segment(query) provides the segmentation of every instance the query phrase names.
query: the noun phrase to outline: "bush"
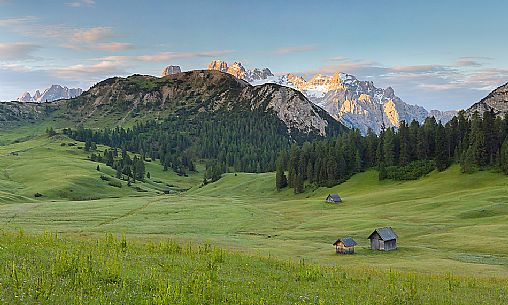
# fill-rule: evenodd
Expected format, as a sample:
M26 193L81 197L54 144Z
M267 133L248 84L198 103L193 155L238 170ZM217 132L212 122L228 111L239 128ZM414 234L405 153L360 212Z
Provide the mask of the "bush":
M119 188L122 188L122 183L120 181L114 180L112 180L108 182L108 185Z
M386 167L386 178L394 180L416 180L425 175L431 172L436 168L434 160L418 160L412 162L405 166L392 166Z
M109 181L112 179L110 177L103 175L101 175L100 178L101 179L105 181Z
M37 192L37 193L34 194L34 197L37 198L44 196L42 194Z

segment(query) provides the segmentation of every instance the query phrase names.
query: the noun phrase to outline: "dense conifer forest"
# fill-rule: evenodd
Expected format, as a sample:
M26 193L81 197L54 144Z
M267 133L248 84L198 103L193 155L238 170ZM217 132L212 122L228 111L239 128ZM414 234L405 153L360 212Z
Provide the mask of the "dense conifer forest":
M291 140L301 142L312 139L312 136L299 135L292 133L293 139L289 136L286 126L274 116L261 112L221 112L212 114L206 113L190 117L174 115L161 122L151 121L139 124L127 129L119 127L112 129L93 130L80 127L76 129L65 129L63 133L74 139L87 143L85 148L98 144L108 145L116 150L125 150L139 154L142 160L159 160L166 170L171 169L181 175L185 175L196 170L195 161L202 161L206 163L205 180L217 181L224 172L261 172L274 171L277 157L280 151L289 148ZM116 161L112 159L118 153L110 152L105 153L104 158L109 166L117 168ZM128 162L122 162L121 167L133 165ZM130 172L128 167L124 172Z
M379 136L370 131L364 138L356 130L334 138L305 143L301 146L294 145L280 154L277 164L276 188L280 189L289 186L297 193L303 192L305 183L320 186L332 186L340 183L354 174L369 168L379 169L379 179L410 180L416 179L434 170L443 171L453 162L459 162L463 173L468 173L491 167L496 168L508 175L508 117L497 117L492 111L481 114L475 113L469 120L462 111L444 126L432 117L426 119L423 125L413 120L409 125L403 120L397 130L393 128L384 129Z

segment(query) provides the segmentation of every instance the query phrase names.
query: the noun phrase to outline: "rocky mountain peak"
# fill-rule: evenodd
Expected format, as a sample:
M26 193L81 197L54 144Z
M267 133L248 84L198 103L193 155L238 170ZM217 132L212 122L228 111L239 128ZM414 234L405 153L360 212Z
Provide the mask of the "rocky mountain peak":
M23 102L35 102L39 103L46 102L50 102L61 99L67 99L79 96L84 92L81 88L68 88L64 86L58 85L52 85L51 87L44 90L42 95L39 90L36 91L34 96L32 98L28 92L24 92L18 99L18 101Z
M395 93L393 88L391 87L387 87L384 91L384 96L388 98L393 98L395 97Z
M39 90L36 90L35 94L33 98L35 100L39 100L41 97L42 96Z
M208 66L208 70L215 70L223 72L227 72L228 68L228 64L224 61L220 60L213 60Z
M29 92L24 92L18 99L18 101L23 102L31 102L33 101L32 97Z
M253 81L263 80L274 76L271 71L267 68L265 68L261 70L257 68L255 68L255 69L251 71L250 76L249 78Z
M261 69L255 68L252 70L247 69L243 66L241 62L235 62L230 65L223 61L219 60L213 60L208 66L208 70L216 70L228 73L240 79L244 80L248 82L258 82L262 83L266 80L274 77L270 69L266 68Z
M161 77L166 77L164 76L172 75L177 73L181 73L181 69L180 66L174 65L170 65L166 67L162 70Z
M246 70L241 63L242 62L235 62L230 66L228 67L227 72L228 73L238 78L239 79L245 79L246 74Z

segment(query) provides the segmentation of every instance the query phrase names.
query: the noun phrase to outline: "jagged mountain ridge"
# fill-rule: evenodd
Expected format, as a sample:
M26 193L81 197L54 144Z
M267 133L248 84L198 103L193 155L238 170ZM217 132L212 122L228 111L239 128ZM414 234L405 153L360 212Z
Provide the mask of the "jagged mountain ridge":
M297 90L272 83L254 87L247 82L222 72L206 70L196 70L169 75L161 78L151 76L135 75L125 78L116 77L100 82L78 97L67 101L63 101L56 103L64 106L67 117L74 117L80 121L95 120L102 118L120 117L119 123L133 117L143 115L151 117L165 117L170 113L185 115L196 113L224 111L262 111L270 115L274 115L286 125L289 133L315 134L322 136L328 135L330 130L346 129L323 110L312 103L302 94Z
M61 99L68 99L76 97L82 94L83 90L80 88L69 88L65 86L57 85L52 85L51 87L44 90L42 95L38 89L32 97L29 92L24 92L16 101L23 102L37 102L35 103L52 102Z
M498 116L503 116L508 114L508 82L492 91L489 95L479 101L466 110L466 115L471 116L477 111L481 116L485 111L493 111Z
M364 135L369 128L378 133L382 127L397 127L401 120L409 121L416 120L421 122L429 116L433 116L444 123L451 119L457 112L449 111L444 112L436 110L429 112L421 106L408 104L394 94L394 90L390 87L384 89L375 87L372 81L361 81L352 75L344 73L336 73L331 76L317 74L307 81L302 77L290 73L281 76L261 75L256 79L246 77L241 73L237 73L238 69L230 70L225 62L216 59L207 68L212 69L220 69L254 85L259 85L267 83L274 83L297 89L303 93L310 101L326 110L330 115L348 127L359 129ZM241 65L235 62L235 66Z
M235 62L229 66L227 62L219 60L213 60L208 66L208 70L215 70L228 73L240 79L250 82L262 81L274 76L271 71L267 68L260 69L256 68L252 70L245 69L243 65L239 62Z

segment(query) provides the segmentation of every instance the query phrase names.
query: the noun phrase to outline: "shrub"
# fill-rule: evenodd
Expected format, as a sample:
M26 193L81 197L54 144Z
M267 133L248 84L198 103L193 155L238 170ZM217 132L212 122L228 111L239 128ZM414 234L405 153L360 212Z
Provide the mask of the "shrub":
M108 185L119 188L122 188L122 183L120 181L114 180L112 180L108 182Z
M416 180L425 175L431 172L435 169L435 162L432 160L418 160L412 162L407 165L403 166L392 166L386 167L386 178L394 180Z

